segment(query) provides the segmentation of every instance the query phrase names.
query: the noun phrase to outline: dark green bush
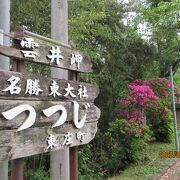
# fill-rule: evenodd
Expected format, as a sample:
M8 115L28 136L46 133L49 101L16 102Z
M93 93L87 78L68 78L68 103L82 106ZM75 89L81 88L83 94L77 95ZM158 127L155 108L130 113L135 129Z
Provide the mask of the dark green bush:
M106 155L107 155L104 159L104 167L108 168L109 174L115 174L129 165L129 164L137 162L143 159L143 152L146 148L146 142L149 138L149 132L150 132L147 127L145 127L142 123L136 122L130 122L124 119L118 119L114 122L110 123L110 127L107 133L106 132L106 136L108 140L108 151Z
M101 179L102 175L101 173L95 170L96 168L95 169L96 164L93 160L91 151L92 147L91 145L87 145L82 147L81 147L78 152L79 158L79 162L78 167L79 165L79 172L78 170L79 179L82 180L88 180Z
M47 153L43 153L45 154L41 154L32 156L25 158L25 165L24 172L25 172L24 176L25 180L50 180L50 175L49 171L50 165L50 161L49 154Z
M29 169L29 170L25 172L25 179L28 180L50 180L50 178L47 172L43 169L38 169L35 171L31 169Z
M162 142L170 142L172 141L173 131L173 119L171 111L166 107L168 106L161 102L163 101L159 101L157 105L157 106L149 108L147 111L147 116L148 124L151 124L151 130L152 130L157 141Z

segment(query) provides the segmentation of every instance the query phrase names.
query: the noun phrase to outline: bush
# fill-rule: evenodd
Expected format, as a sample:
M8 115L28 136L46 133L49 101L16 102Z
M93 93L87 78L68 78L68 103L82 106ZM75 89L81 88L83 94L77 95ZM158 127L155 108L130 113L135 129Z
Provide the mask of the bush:
M116 114L115 121L113 117L110 121L107 116L103 118L105 118L112 123L104 123L107 128L102 128L97 132L96 137L91 144L91 146L87 146L80 149L79 154L80 159L79 160L79 175L80 179L102 179L114 174L118 173L124 169L132 163L137 163L141 160L146 160L147 158L145 151L147 143L152 137L152 132L154 133L154 137L159 141L170 142L172 135L172 115L170 111L167 107L170 105L169 100L169 82L162 78L156 80L146 81L138 80L128 86L128 90L121 93L116 101L116 110L110 113Z
M162 142L170 142L172 141L173 131L173 119L171 111L161 102L160 101L157 105L157 106L149 108L147 111L147 118L149 122L147 123L150 124L151 124L151 130L152 130L157 141Z
M50 160L49 155L48 153L43 153L45 154L41 154L28 157L25 158L25 166L24 170L25 174L24 173L25 179L26 180L49 180L50 178L49 168L50 164Z
M26 173L25 171L25 179L28 180L50 180L48 173L43 169L38 169L34 171L35 170L30 169L29 170L28 169Z
M110 155L105 158L106 162L105 166L108 167L110 174L114 174L119 172L119 170L121 170L128 166L132 163L138 162L138 161L144 159L143 152L146 148L147 143L146 142L149 138L150 132L148 128L143 125L143 124L136 121L134 121L130 122L125 119L118 119L114 122L110 123L110 127L107 133L106 134L109 140L108 145L109 143L109 150L108 155Z
M172 141L173 131L173 118L171 110L169 109L170 105L170 93L171 95L170 86L171 86L170 81L169 81L164 78L159 78L157 79L149 81L146 81L153 90L158 97L158 100L156 105L147 109L146 111L148 123L151 124L151 128L157 141L162 142L167 142L167 143Z
M96 171L97 169L95 167L95 163L93 163L92 153L91 152L92 147L91 145L88 145L81 147L78 152L79 162L78 161L79 165L78 163L79 171L78 170L79 179L82 180L88 180L86 179L90 180L97 179L95 180L101 179L102 175L100 172Z
M153 92L149 93L149 97L151 97L151 94L154 96L153 101L149 98L148 100L150 100L147 102L152 102L149 107L148 105L144 106L144 113L146 114L147 122L150 126L152 130L157 141L164 142L171 142L173 133L172 114L169 108L170 106L170 81L169 81L164 78L158 78L156 79L144 81L140 80L137 80L131 84L131 86L135 86L136 88L141 87L148 86L151 90ZM131 101L131 103L135 104L136 103ZM144 94L144 91L140 93ZM144 95L141 96L144 97ZM142 107L142 102L141 105Z

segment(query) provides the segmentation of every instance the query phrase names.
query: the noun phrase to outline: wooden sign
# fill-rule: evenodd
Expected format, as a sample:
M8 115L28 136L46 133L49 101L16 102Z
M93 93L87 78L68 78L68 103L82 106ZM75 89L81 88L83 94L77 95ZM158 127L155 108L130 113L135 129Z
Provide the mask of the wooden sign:
M59 79L46 78L41 76L29 76L16 72L4 71L0 70L0 161L15 159L46 152L58 150L67 147L77 146L89 143L95 136L97 129L97 122L100 116L100 110L94 105L94 101L99 93L99 89L94 85L86 83ZM13 36L15 43L13 47L0 46L0 54L15 58L19 60L36 62L46 64L48 65L80 72L92 72L90 60L80 52L74 50L68 46L34 34L22 31L24 32Z
M56 124L59 119L62 119L63 113L64 113L62 109L66 112L67 116L62 122L67 123L73 123L74 102L59 102L55 101L51 102L47 101L19 101L7 100L5 105L4 101L0 100L0 114L1 112L0 121L0 129L2 130L13 129L18 130L27 119L30 115L31 109L33 109L36 114L35 121L31 125L29 128L32 127L41 127L45 126L48 127L53 128L54 124ZM95 122L98 120L100 113L99 109L92 103L89 103L89 106L86 110L85 106L86 104L82 103L78 103L79 107L78 120L81 120L86 114L86 117L84 121L84 123L88 123ZM5 118L3 113L11 110L16 107L19 107L19 111L15 117L15 113L13 114L9 114L13 117L12 118L11 120ZM52 113L52 115L48 117L45 113L44 115L44 110L48 110L46 109L51 108L54 106L59 106L62 108L61 109L56 108L56 112ZM25 105L27 105L33 107L29 110L30 109L23 110L23 109ZM74 127L76 127L75 124Z
M97 121L100 116L100 111L93 103L99 92L98 88L94 85L78 82L56 79L50 79L39 76L28 76L16 72L0 71L0 135L2 134L0 141L0 160L4 160L18 158L40 153L42 153L63 148L67 146L74 146L86 144L93 139L97 130ZM66 143L66 136L69 138Z
M0 54L10 57L16 58L16 59L39 63L60 68L81 72L92 72L92 64L89 58L81 52L77 50L75 50L69 46L67 46L52 40L32 33L28 33L27 31L22 31L21 33L15 32L13 38L15 43L16 43L13 47L1 46L0 47Z
M60 79L51 79L40 76L32 76L22 75L21 73L15 72L4 71L0 70L0 99L15 99L22 100L26 99L33 100L44 100L57 101L62 100L60 101L71 100L93 102L99 93L99 89L94 85L82 82L79 82ZM33 88L35 89L33 92Z
M45 127L31 128L27 131L24 131L18 132L15 130L1 130L0 133L0 160L2 161L20 158L51 151L62 149L65 147L68 147L77 146L89 143L95 136L97 129L97 122L93 122L95 123L87 123L81 130L75 129L74 128L72 124L66 124L58 128L52 129Z

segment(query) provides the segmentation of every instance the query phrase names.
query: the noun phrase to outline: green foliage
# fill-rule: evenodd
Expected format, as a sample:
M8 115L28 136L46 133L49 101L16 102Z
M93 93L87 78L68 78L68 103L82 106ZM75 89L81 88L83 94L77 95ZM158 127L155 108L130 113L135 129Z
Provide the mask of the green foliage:
M157 47L157 52L158 54L157 59L158 65L156 62L156 64L159 68L159 75L163 77L170 66L171 65L178 60L179 60L179 53L180 39L178 34L180 26L179 20L180 14L180 0L150 0L150 3L147 3L141 7L140 12L140 22L138 23L145 22L146 22L150 25L146 28L149 28L152 34L150 39L151 39L152 44L153 42Z
M95 167L95 163L93 161L92 155L91 151L92 147L91 145L86 145L88 146L81 147L78 152L79 158L79 172L78 170L79 175L79 179L82 180L86 180L101 179L102 175L101 172L96 171L94 165Z
M15 27L20 26L26 26L28 30L29 30L36 33L47 36L50 36L50 1L46 0L25 0L27 1L21 0L11 0L11 28L13 31Z
M126 145L123 138L123 133L119 135L119 138L112 138L110 133L104 134L109 131L110 122L115 122L116 116L115 110L116 104L115 102L118 96L119 92L123 91L130 82L138 78L142 78L151 69L153 62L156 57L156 52L154 46L149 44L140 37L137 32L133 31L131 28L124 26L122 19L123 19L124 8L114 0L97 0L89 0L85 1L81 0L78 0L70 2L69 17L69 29L71 42L76 44L77 48L87 53L92 59L94 72L92 75L86 75L82 77L86 80L98 84L100 91L99 97L96 99L96 103L101 110L101 117L99 121L99 129L95 139L92 144L91 151L91 157L81 154L82 158L81 163L86 161L82 160L88 158L93 165L93 166L87 164L79 167L87 167L88 172L93 167L95 174L98 172L103 172L103 176L117 172L121 169L125 168L129 163L138 161L139 157L139 152L144 148L146 143L143 138L135 136L129 139L130 143ZM122 124L115 124L119 127ZM92 172L88 173L93 176ZM116 132L112 132L113 136Z
M147 122L148 120L150 125L151 123L151 128L157 141L164 142L171 142L172 140L173 130L173 126L172 122L173 119L171 110L169 109L170 107L170 81L168 81L164 78L158 78L160 79L155 79L150 81L150 85L153 90L158 97L158 100L156 105L151 107L147 109L146 113L147 117Z
M147 127L141 128L142 124L134 123L130 123L124 119L118 119L111 123L110 122L109 128L106 133L100 132L97 133L95 141L92 144L91 151L91 155L89 159L89 153L86 153L84 159L88 156L88 167L93 167L94 171L97 176L91 176L97 179L102 179L110 176L117 173L127 167L132 163L138 162L146 159L146 155L143 153L146 148L146 142L150 136L150 132ZM84 165L85 169L87 165Z
M93 0L84 1L82 0L79 0L71 2L70 7L70 19L69 23L71 28L69 30L70 34L70 38L76 45L90 56L93 63L94 75L88 75L88 79L84 79L94 83L98 84L101 91L98 99L97 100L98 105L102 110L102 117L100 121L100 128L107 128L108 121L113 117L113 113L114 103L116 96L119 90L123 85L126 81L121 73L120 73L122 58L118 55L124 50L123 43L124 24L119 20L122 19L122 6L115 1L105 0L101 1Z
M147 118L150 124L151 124L151 128L157 141L162 142L170 142L172 141L173 131L173 120L171 111L166 107L168 106L164 104L163 100L159 100L157 106L149 108L149 110L147 110Z
M122 55L123 57L123 61L122 66L126 69L124 75L125 75L127 79L128 77L130 82L135 80L136 79L141 79L146 77L149 72L151 72L151 76L156 74L155 73L156 67L155 68L154 61L156 60L157 56L157 52L155 46L152 44L147 43L147 41L143 40L137 33L131 29L128 28L126 31L125 36L126 44L125 42L126 50ZM153 75L152 73L153 71Z
M42 1L34 0L25 0L27 1L21 0L11 0L11 12L10 10L11 16L11 30L15 30L16 27L21 26L25 26L28 30L38 34L43 35L47 37L50 37L50 2L47 0L40 0ZM41 75L50 76L50 68L44 65L37 64L26 62L25 63L25 69L27 73Z
M42 169L38 169L35 171L34 171L30 169L26 171L25 174L25 179L28 180L50 180L48 173Z
M175 144L174 140L172 143L164 143L152 141L148 143L145 154L146 154L146 158L147 157L145 161L142 161L137 164L131 164L130 167L126 168L125 170L121 172L119 176L111 178L108 179L111 180L148 180L153 179L157 175L162 173L169 165L169 164L173 163L174 159L170 158L160 158L159 155L160 152L164 152L175 151Z
M180 67L175 74L174 77L174 85L179 88L180 88Z
M111 123L107 133L106 134L106 135L109 140L108 147L108 151L106 157L104 157L104 167L108 168L109 173L112 174L116 173L120 170L128 166L132 163L138 162L138 161L144 159L143 152L146 148L147 145L146 142L149 138L150 132L147 127L145 129L144 125L142 129L142 124L135 122L131 122L131 123L126 120L122 119L117 119L117 120Z
M172 0L148 0L148 1L151 5L151 7L157 7L160 2L170 2Z
M150 68L152 63L151 60L155 58L154 47L143 41L138 34L129 28L125 27L122 20L124 11L122 5L115 0L105 0L101 1L93 0L89 0L85 1L81 0L77 0L70 3L69 26L70 38L77 46L79 48L85 52L90 56L93 63L93 67L94 71L93 75L87 75L82 77L87 81L90 81L99 85L100 93L96 103L102 111L101 118L99 122L99 127L103 131L107 130L109 122L115 119L114 108L115 110L115 101L120 91L124 89L129 82L137 78L142 78L146 72Z
M101 179L111 174L119 172L130 164L144 158L142 152L146 146L147 135L149 134L149 130L144 129L143 133L139 133L140 124L128 124L126 120L122 119L116 119L115 109L116 105L115 101L119 93L125 90L127 85L134 80L146 77L150 78L154 73L158 74L157 69L163 74L168 66L178 58L179 39L175 30L179 25L171 16L174 12L178 14L179 3L176 8L171 1L171 8L165 8L170 6L163 3L158 6L151 7L157 9L152 9L148 8L147 11L142 11L144 19L153 25L153 43L148 43L139 36L137 31L129 27L124 26L122 19L125 11L122 5L115 0L76 0L74 1L69 1L69 35L70 43L75 43L77 48L89 55L93 63L94 74L86 74L81 76L85 81L92 82L98 85L100 89L100 94L96 102L102 113L99 123L99 130L94 141L91 144L80 149L79 154L79 175L80 179ZM29 30L45 36L50 36L50 1L46 0L29 0L25 1L21 0L11 0L11 19L12 21L11 28L21 25L25 25ZM33 179L44 180L48 179L49 162L48 157L41 159L40 155L26 159L26 179ZM49 76L50 71L42 66L35 66L32 64L26 64L26 70L31 74L37 74ZM167 22L162 23L162 18ZM163 125L165 129L169 126ZM172 26L168 26L172 21ZM163 120L159 118L159 123ZM177 0L173 3L179 2Z
M50 175L49 172L50 164L49 159L49 155L47 154L39 154L41 155L37 155L25 158L25 179L30 180L49 180Z

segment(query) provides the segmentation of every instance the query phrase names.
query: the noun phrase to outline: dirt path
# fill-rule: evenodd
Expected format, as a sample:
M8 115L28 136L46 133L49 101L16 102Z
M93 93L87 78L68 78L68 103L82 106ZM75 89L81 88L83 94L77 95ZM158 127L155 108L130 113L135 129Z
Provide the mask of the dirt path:
M169 168L167 169L165 173L161 176L160 176L159 180L180 180L180 160L179 160Z

